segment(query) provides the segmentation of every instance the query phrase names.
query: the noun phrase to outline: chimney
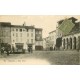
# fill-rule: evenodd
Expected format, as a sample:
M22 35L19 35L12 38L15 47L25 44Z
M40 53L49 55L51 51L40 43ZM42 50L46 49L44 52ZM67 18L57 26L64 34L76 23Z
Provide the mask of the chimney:
M23 26L26 26L26 23L24 21Z

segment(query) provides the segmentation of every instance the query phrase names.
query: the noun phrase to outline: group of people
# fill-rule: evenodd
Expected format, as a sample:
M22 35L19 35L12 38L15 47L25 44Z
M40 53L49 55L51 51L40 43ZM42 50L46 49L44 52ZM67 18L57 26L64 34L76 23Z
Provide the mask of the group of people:
M28 52L31 53L33 52L32 47L28 47Z
M10 53L10 49L7 47L1 47L1 54L2 56L5 52L7 55L8 57Z

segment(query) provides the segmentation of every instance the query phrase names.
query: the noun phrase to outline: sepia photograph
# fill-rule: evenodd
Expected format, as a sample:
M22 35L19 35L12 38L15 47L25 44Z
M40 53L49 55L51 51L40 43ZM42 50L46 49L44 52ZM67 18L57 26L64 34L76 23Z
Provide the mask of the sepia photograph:
M80 58L79 60L80 54L79 55L80 51L80 16L78 15L43 15L0 15L0 65L2 64L6 65L7 64L17 64L28 65L26 64L33 65L79 65L80 63Z

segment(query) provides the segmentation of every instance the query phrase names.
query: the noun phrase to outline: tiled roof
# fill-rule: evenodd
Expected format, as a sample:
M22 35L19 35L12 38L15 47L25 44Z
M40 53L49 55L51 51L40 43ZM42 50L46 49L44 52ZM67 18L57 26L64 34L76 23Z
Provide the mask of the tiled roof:
M42 28L34 28L37 30L42 30Z
M14 27L23 28L32 29L36 28L33 26L29 26L17 25L13 25L9 22L0 22L0 24L1 26L6 27L6 26L9 27Z
M55 30L50 32L49 33L49 34L57 31Z
M36 28L33 26L29 26L17 25L11 25L11 27L15 27L22 28L32 29Z

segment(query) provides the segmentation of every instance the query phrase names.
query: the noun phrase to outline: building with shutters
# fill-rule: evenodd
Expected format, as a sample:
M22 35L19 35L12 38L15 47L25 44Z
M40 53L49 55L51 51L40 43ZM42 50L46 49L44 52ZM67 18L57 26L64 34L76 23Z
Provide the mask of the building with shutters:
M26 26L25 24L21 25L12 25L11 23L5 22L0 22L0 41L1 45L3 43L7 44L6 43L11 45L12 48L13 46L15 50L22 49L28 50L29 47L32 47L33 50L41 50L42 48L42 29L40 28L36 28L33 26Z
M35 28L35 50L43 50L43 45L42 32L42 28Z
M11 44L11 26L10 28L11 23L4 22L0 22L0 50L2 46L6 45L8 44L6 43Z

